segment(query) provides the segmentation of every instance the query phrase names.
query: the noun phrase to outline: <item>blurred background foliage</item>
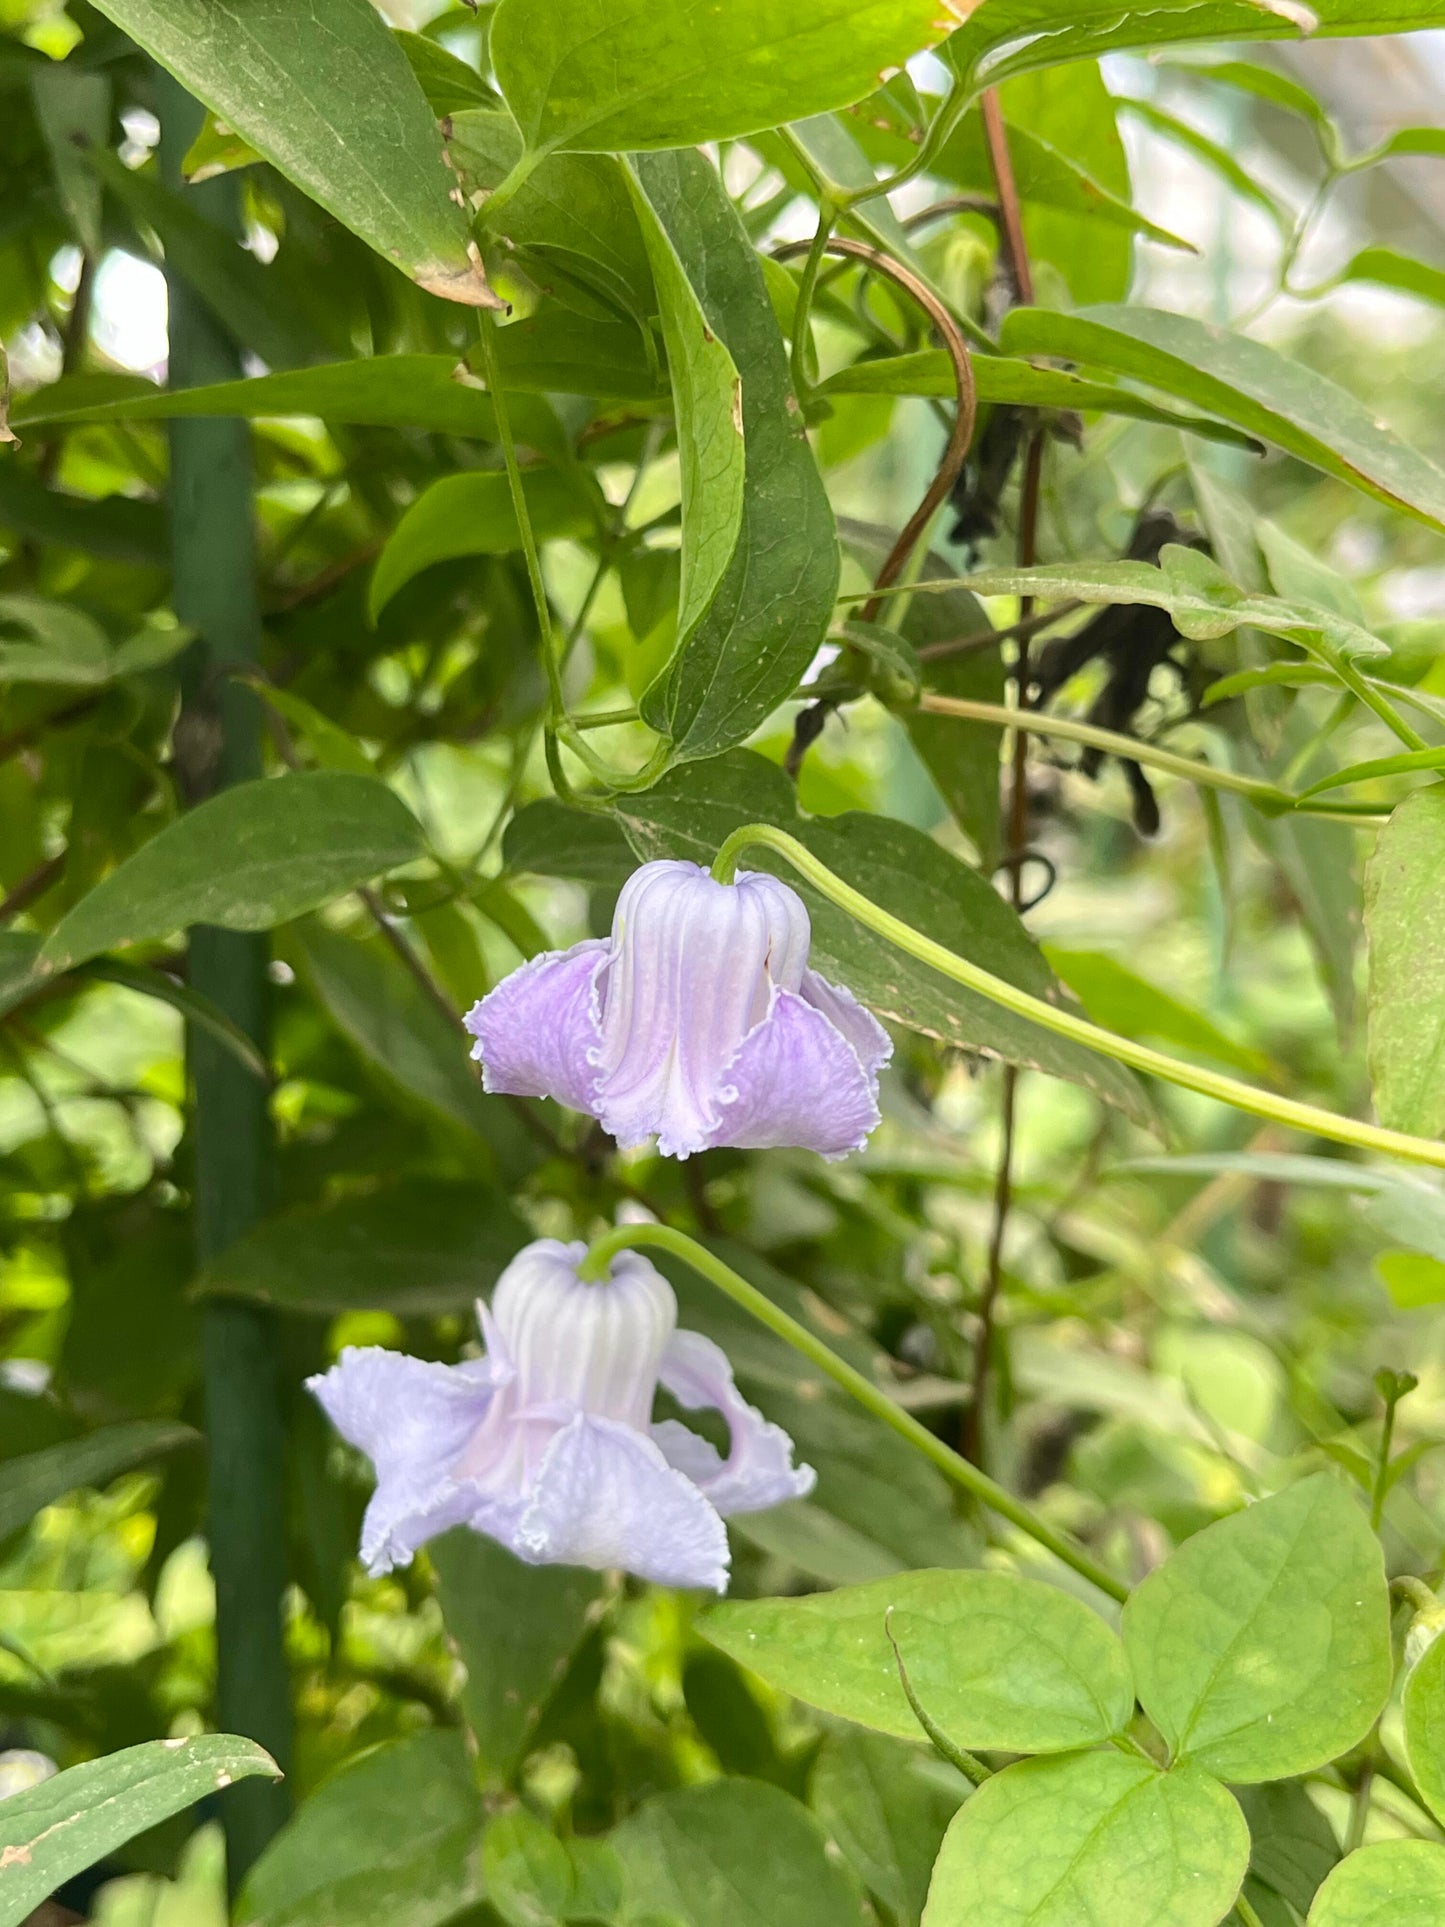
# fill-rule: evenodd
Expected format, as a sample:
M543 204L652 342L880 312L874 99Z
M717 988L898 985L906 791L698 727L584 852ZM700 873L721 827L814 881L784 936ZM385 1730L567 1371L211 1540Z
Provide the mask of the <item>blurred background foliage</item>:
M442 863L280 931L272 965L276 1218L224 1262L224 1287L278 1305L290 1441L288 1645L298 1718L293 1800L382 1739L421 1747L375 1796L416 1813L416 1856L443 1870L465 1671L439 1612L435 1563L367 1581L352 1562L366 1478L299 1389L344 1343L381 1342L452 1360L471 1336L469 1305L525 1234L587 1232L629 1198L704 1234L954 1441L964 1432L995 1214L1001 1070L902 1033L871 1146L838 1167L786 1153L618 1160L580 1119L482 1099L437 1000L462 1009L527 956L608 926L616 861L576 852L571 880L532 873L506 828L519 807L551 793L538 730L544 688L524 567L496 502L483 539L392 540L440 478L500 485L496 446L445 426L447 398L422 427L278 412L253 427L270 763L382 774L416 813ZM410 284L263 163L239 172L246 248L209 244L157 173L155 69L84 0L0 0L0 317L20 446L0 458L0 907L0 1231L0 1462L97 1437L95 1481L13 1529L0 1466L0 1746L69 1763L206 1722L214 1686L213 1607L202 1524L198 1327L181 1014L155 994L183 959L154 946L140 985L80 971L14 1000L29 942L178 810L174 677L166 667L66 687L4 676L31 596L65 603L121 645L167 609L166 428L155 420L55 420L164 376L167 261L232 336L250 374L381 354L462 356L467 317ZM1068 1083L1023 1077L987 1406L973 1421L990 1469L1134 1578L1198 1526L1322 1459L1369 1483L1381 1426L1380 1368L1416 1374L1394 1435L1410 1461L1383 1504L1392 1570L1431 1571L1445 1535L1445 1238L1382 1178L1211 1104L1162 1091L1157 1136ZM1441 117L1445 33L1403 39L1109 56L1004 85L1039 304L1141 300L1249 329L1340 382L1410 442L1439 456L1445 371L1445 141L1389 142ZM1040 742L1030 763L1029 928L1101 1022L1345 1112L1365 1102L1359 838L1334 823L1271 820L1167 778L1154 784L1159 826L1114 763L1091 778L1068 744ZM651 1793L742 1772L809 1798L888 1921L917 1918L916 1873L873 1869L849 1831L859 1775L908 1771L925 1848L951 1807L946 1772L773 1699L691 1631L692 1601L629 1586L584 1600L561 1681L497 1756L577 1836L617 1826ZM1438 534L1302 464L1117 415L1052 416L1043 464L1041 561L1122 556L1144 510L1168 510L1184 531L1254 530L1274 586L1354 612L1397 649L1391 675L1445 701L1445 559ZM629 709L672 645L680 470L647 368L620 400L557 392L534 406L567 453L534 500L574 710ZM680 1274L684 1319L725 1339L749 1397L788 1427L821 1476L812 1500L737 1523L734 1592L783 1592L984 1557L980 1528L932 1471ZM1204 753L1220 728L1297 782L1391 748L1377 721L1322 687L1267 690L1203 714L1203 690L1240 664L1238 638L1194 646L1169 633L1173 657L1127 693L1087 661L1057 704ZM996 734L862 700L828 719L799 779L808 811L878 811L993 862ZM945 437L934 401L838 390L813 426L838 512L892 531L924 492ZM205 1812L144 1837L66 1903L111 1927L178 1927L224 1917L219 1846ZM846 262L828 269L817 334L821 374L928 345L917 314ZM487 8L390 4L438 114L485 113ZM1006 302L992 220L959 207L913 230L918 259L959 310L991 322ZM814 219L787 151L767 136L722 151L722 172L760 243L807 237ZM616 323L584 288L541 295L547 263L519 259L503 285L522 316L564 317L535 352L587 355ZM949 571L1014 558L1017 469L975 472L972 528L933 541ZM854 119L875 165L905 152L911 88L899 79ZM980 131L970 121L954 142L946 191L975 198L990 186ZM1002 674L959 659L957 690L1001 700ZM794 703L754 739L778 763L793 737ZM471 1903L460 1887L400 1920L450 1919ZM637 724L602 733L613 761L643 752ZM933 179L898 197L905 217L941 199ZM1029 1567L1034 1550L1007 1537L985 1556ZM211 125L216 166L246 159ZM1383 805L1401 792L1390 777L1357 793Z

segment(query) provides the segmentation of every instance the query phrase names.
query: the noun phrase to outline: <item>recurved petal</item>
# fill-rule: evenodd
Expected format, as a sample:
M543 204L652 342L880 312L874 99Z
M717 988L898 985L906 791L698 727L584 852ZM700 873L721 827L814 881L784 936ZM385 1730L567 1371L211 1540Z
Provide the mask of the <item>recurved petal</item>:
M670 1466L651 1438L613 1421L579 1414L552 1440L540 1465L529 1503L506 1541L518 1556L532 1564L572 1564L602 1570L617 1566L643 1579L674 1587L726 1591L729 1559L726 1534L718 1513L691 1481Z
M846 988L834 984L809 968L804 972L800 990L802 998L825 1016L852 1046L864 1070L872 1080L875 1095L877 1075L892 1057L893 1043L884 1027Z
M406 1563L427 1539L468 1518L476 1500L452 1475L457 1462L484 1417L493 1392L494 1373L485 1359L452 1367L380 1348L347 1348L331 1371L306 1381L339 1433L371 1458L378 1481L363 1524L361 1559L373 1575Z
M595 1054L601 1042L599 978L611 954L607 942L589 939L567 950L540 954L509 975L471 1010L463 1022L477 1040L471 1055L481 1063L486 1091L536 1097L547 1096L592 1115L597 1077Z
M776 995L770 1014L748 1035L729 1064L718 1100L718 1122L708 1139L709 1145L748 1148L799 1147L836 1159L862 1147L880 1119L876 1098L876 1074L866 1070L852 1044L825 1014L797 994L783 990Z
M737 1390L730 1362L719 1346L702 1334L679 1329L663 1355L660 1381L686 1410L712 1408L722 1412L730 1432L730 1449L726 1460L706 1441L676 1421L662 1421L651 1430L668 1462L694 1482L721 1516L758 1511L811 1492L817 1477L810 1465L793 1466L793 1441L782 1428L766 1420Z

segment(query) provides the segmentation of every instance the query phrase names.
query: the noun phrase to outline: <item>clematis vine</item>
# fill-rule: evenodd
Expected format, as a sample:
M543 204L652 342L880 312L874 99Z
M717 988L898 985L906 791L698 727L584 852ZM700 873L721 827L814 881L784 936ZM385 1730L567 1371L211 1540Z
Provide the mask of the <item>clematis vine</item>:
M742 1399L725 1354L705 1335L677 1329L673 1289L644 1256L620 1252L601 1283L578 1278L586 1245L541 1239L521 1251L499 1278L490 1307L478 1304L485 1356L452 1367L379 1348L347 1348L333 1369L307 1381L338 1432L370 1457L378 1480L363 1523L361 1558L373 1575L407 1563L427 1540L457 1525L468 1526L495 1539L528 1564L573 1564L599 1569L618 1567L658 1584L725 1592L730 1560L723 1517L765 1509L813 1489L813 1469L793 1464L792 1440ZM731 1433L727 1457L677 1420L651 1421L659 1383L688 1411L711 1407L721 1412Z
M477 1004L466 1018L488 1091L553 1098L594 1117L625 1148L656 1137L661 1154L681 1159L712 1146L810 1148L833 1160L861 1147L878 1123L878 1075L893 1049L884 1028L850 994L807 967L812 929L798 893L768 874L743 872L724 884L695 863L665 860L645 864L620 893L610 937L539 955L513 973Z

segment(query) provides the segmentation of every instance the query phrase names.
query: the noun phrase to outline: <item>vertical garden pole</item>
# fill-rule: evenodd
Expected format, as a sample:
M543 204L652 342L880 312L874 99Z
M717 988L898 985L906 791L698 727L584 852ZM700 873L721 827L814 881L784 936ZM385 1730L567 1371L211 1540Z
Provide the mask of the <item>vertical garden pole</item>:
M273 1316L249 1305L216 1302L205 1310L202 1346L209 1471L207 1526L217 1598L217 1718L220 1728L254 1738L286 1767L290 1749L291 1706L280 1614L287 1573L284 1534L284 1443ZM258 659L260 624L254 545L250 435L241 420L195 420L171 423L171 520L176 614L195 629L175 756L186 801L195 805L216 789L260 774L260 723L256 698L228 673ZM187 1041L194 1098L195 1235L197 1263L205 1264L245 1232L266 1209L270 1159L270 1126L266 1088L228 1053L194 1028ZM268 949L266 937L199 926L191 932L189 951L190 982L264 1047ZM169 382L178 387L233 378L242 372L236 348L182 277L171 270L169 282ZM162 167L167 183L216 224L239 233L235 177L182 189L180 163L201 122L201 109L170 76L158 72ZM286 1797L279 1784L252 1778L228 1790L222 1805L232 1891L285 1817Z

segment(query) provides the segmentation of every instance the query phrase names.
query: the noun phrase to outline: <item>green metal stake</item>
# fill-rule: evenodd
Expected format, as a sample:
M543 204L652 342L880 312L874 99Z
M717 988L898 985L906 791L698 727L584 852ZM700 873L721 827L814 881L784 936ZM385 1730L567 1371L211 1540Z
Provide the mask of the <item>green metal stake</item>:
M293 1718L280 1612L287 1578L284 1532L284 1430L280 1403L274 1318L258 1308L220 1301L206 1306L203 1325L203 1374L209 1455L208 1534L217 1599L217 1720L221 1729L254 1738L287 1768ZM227 672L258 661L261 628L255 565L250 434L243 421L196 419L171 422L171 515L175 613L200 635L189 656L175 758L188 802L260 773L260 718L256 696ZM204 1265L248 1230L269 1204L271 1135L266 1087L199 1030L190 1030L186 1049L194 1095L195 1235L197 1263ZM199 925L189 936L190 981L265 1050L268 939ZM238 351L191 288L173 270L169 274L169 382L176 387L233 379L242 372ZM201 123L202 109L170 76L157 71L165 181L217 225L239 236L239 208L234 177L183 189L180 164ZM252 1778L228 1790L221 1804L232 1892L288 1814L282 1785Z

